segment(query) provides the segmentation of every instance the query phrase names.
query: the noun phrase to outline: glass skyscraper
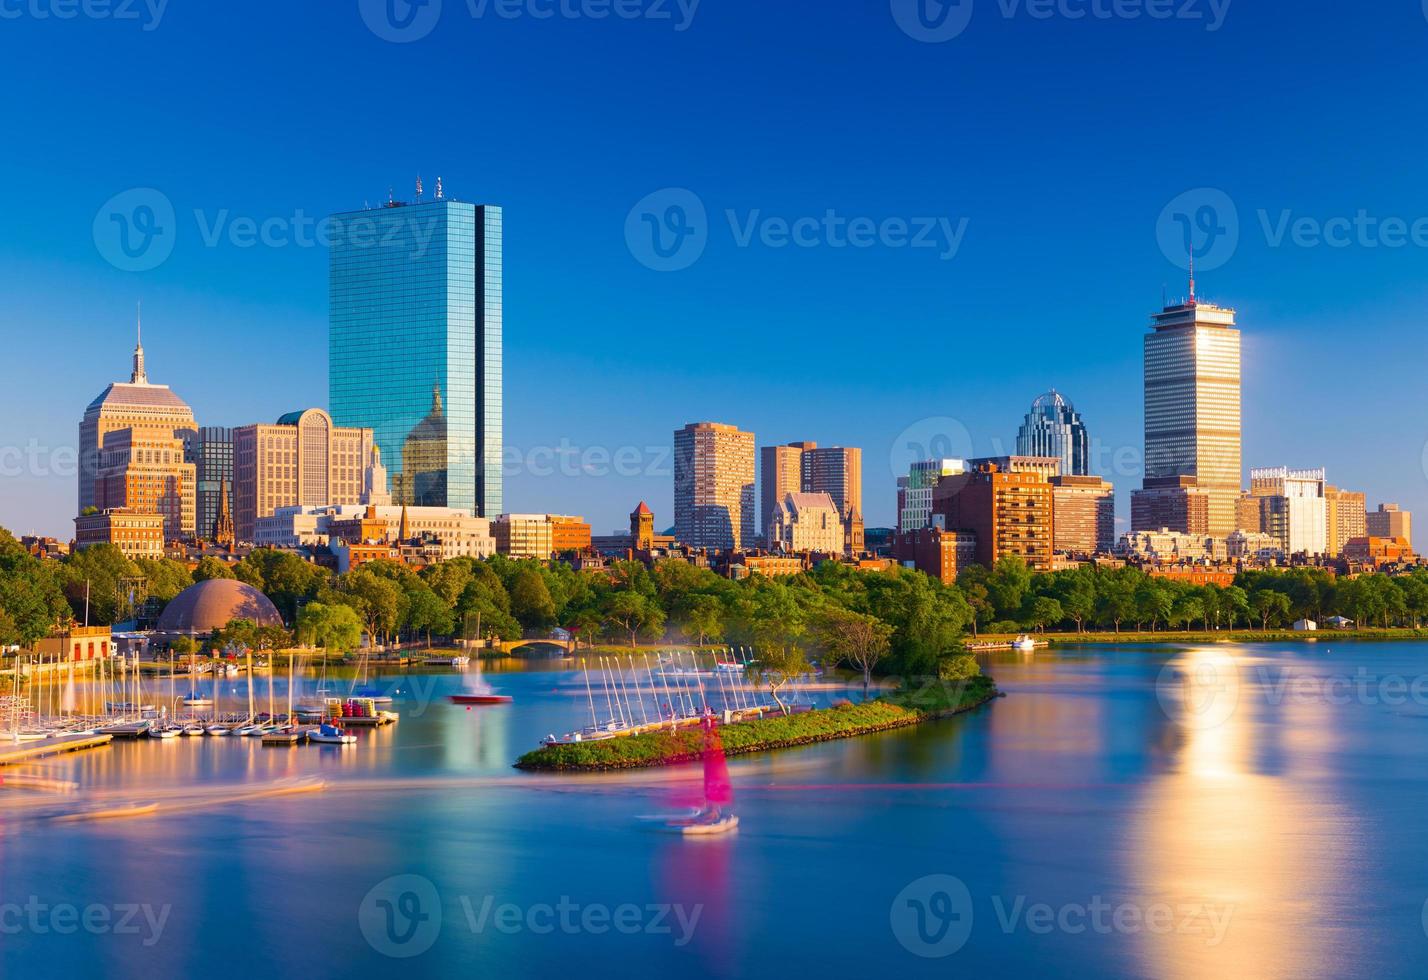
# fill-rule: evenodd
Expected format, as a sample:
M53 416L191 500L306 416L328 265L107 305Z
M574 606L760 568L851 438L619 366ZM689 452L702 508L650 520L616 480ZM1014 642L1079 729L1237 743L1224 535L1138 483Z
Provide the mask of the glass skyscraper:
M1061 476L1080 476L1089 475L1090 452L1088 434L1082 419L1068 400L1054 389L1035 399L1017 435L1017 454L1023 456L1055 457L1061 459Z
M222 505L222 495L227 489L229 514L233 512L234 471L233 466L233 429L219 427L201 427L198 431L196 459L196 502L197 536L202 540L210 540L215 536Z
M338 426L371 428L390 476L393 503L469 509L478 516L494 517L502 513L502 208L439 198L435 200L333 215L330 272L329 400L331 416Z

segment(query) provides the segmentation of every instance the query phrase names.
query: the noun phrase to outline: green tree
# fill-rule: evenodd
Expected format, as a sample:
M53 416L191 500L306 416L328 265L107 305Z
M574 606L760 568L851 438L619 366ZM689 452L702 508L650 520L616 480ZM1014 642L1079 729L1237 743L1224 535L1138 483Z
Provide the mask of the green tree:
M1291 611L1291 602L1287 594L1271 589L1265 588L1254 593L1250 600L1253 611L1260 618L1262 630L1267 630L1272 619L1278 624L1288 617Z
M433 633L447 635L454 629L454 612L452 606L446 603L436 592L429 588L423 587L408 595L408 600L405 611L405 627L416 633L426 632L428 648L430 647Z
M635 649L639 635L656 636L662 632L666 616L659 606L651 597L640 592L626 591L611 592L603 606L603 620L609 629L618 630L628 636L631 648Z
M682 631L687 638L701 646L710 640L719 638L722 634L724 619L724 606L716 596L703 593L696 593L684 598L680 615Z
M362 633L362 622L355 610L349 606L340 604L329 605L318 602L312 602L304 606L298 617L296 632L299 641L307 645L321 647L325 652L334 649L344 653L352 651L360 645Z
M1097 598L1096 584L1092 573L1085 569L1076 569L1054 577L1053 596L1059 603L1065 617L1071 619L1076 625L1078 633L1084 632L1084 622L1095 615Z
M839 662L847 663L862 674L864 698L866 699L873 671L889 650L894 629L876 618L834 606L821 611L815 622L815 635L829 665Z
M538 567L530 564L523 564L514 575L509 586L511 614L527 629L539 629L554 625L556 621L556 606L545 580Z
M191 575L194 583L215 579L235 579L236 575L232 567L226 562L214 556L210 555L202 557Z
M1030 596L1025 604L1022 621L1040 633L1048 626L1061 621L1065 616L1063 609L1059 601L1048 596Z

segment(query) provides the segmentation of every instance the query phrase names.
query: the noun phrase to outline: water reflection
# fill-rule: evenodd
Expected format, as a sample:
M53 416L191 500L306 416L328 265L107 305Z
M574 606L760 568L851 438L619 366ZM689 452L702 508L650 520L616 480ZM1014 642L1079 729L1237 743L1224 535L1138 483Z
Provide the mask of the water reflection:
M1158 977L1221 980L1227 976L1300 977L1316 975L1337 951L1333 899L1353 873L1353 820L1313 786L1314 755L1334 749L1335 720L1325 706L1306 703L1273 705L1253 672L1255 655L1200 649L1186 651L1169 665L1187 678L1184 698L1194 704L1191 715L1175 718L1170 767L1150 782L1133 816L1126 848L1135 898L1140 904L1165 903L1178 912L1174 930L1139 942L1144 972ZM1214 697L1226 698L1226 658L1232 662L1233 711L1205 707ZM1229 921L1221 940L1210 925L1214 917ZM1285 762L1281 771L1268 771L1267 762L1278 758Z

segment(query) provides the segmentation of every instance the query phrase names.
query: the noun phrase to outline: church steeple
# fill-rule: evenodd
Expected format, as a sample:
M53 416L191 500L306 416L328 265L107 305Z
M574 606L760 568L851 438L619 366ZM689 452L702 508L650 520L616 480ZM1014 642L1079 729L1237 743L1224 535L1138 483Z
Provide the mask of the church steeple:
M229 504L229 497L228 482L226 477L221 481L220 498L220 507L214 537L215 542L231 551L235 545L235 532Z
M133 355L133 367L130 384L141 385L148 384L145 366L145 359L142 344L142 321L140 304L137 309L136 318L137 340Z

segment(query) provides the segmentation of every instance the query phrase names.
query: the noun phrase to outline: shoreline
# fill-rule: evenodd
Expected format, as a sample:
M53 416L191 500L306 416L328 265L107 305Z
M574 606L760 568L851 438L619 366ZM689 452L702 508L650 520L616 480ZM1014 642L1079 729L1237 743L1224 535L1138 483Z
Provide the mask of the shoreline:
M875 734L947 718L974 710L1004 695L989 676L981 675L966 682L956 703L928 709L898 703L887 695L863 703L831 707L789 716L777 716L719 727L726 758ZM702 730L695 728L676 732L662 731L602 740L544 746L522 755L514 764L514 768L532 772L611 772L685 764L699 761L703 756Z

